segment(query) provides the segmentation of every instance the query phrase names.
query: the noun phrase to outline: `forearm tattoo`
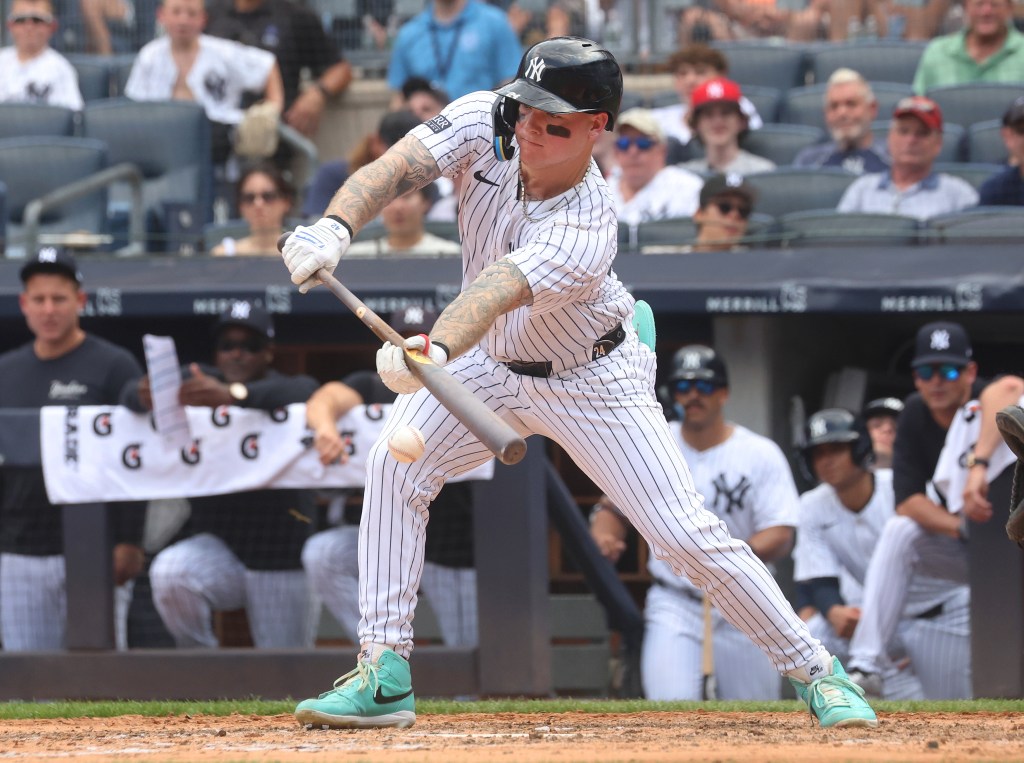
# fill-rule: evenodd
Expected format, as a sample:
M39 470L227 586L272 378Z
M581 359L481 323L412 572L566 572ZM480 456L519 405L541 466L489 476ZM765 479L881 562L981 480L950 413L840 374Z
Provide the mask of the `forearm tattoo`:
M502 259L483 270L479 275L443 312L431 330L431 338L446 345L451 351L451 359L460 355L478 343L500 315L522 306L532 304L533 297L528 281L516 265L506 259Z
M384 207L396 198L410 191L421 188L440 177L441 172L434 159L418 138L406 135L381 157L356 171L336 193L328 207L327 214L336 214L344 219L357 231L376 217Z

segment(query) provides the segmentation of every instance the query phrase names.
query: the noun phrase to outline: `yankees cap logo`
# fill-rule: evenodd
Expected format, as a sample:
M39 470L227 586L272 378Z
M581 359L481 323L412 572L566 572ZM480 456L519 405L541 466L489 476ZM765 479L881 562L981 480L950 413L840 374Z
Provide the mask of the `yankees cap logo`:
M822 436L828 433L828 428L826 420L823 418L815 418L810 423L810 427L811 435L815 437Z
M537 57L531 59L524 74L525 78L533 80L537 82L541 80L546 64L543 58Z
M946 350L950 348L950 335L948 331L944 329L937 329L930 334L930 348L936 350Z
M250 303L243 301L236 301L231 308L231 318L238 320L247 320L250 316L252 307Z
M710 98L722 98L725 92L722 84L718 82L711 82L707 88L707 93Z
M689 369L696 369L701 367L701 357L699 353L693 352L684 353L682 363L683 367Z

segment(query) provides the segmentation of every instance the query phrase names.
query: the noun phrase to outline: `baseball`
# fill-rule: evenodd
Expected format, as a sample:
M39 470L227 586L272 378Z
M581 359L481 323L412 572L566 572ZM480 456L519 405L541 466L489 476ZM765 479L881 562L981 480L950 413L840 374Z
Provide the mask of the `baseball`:
M410 463L419 459L423 454L425 447L425 441L424 436L420 430L411 426L405 426L395 432L389 440L388 447L390 454L398 461L404 463Z

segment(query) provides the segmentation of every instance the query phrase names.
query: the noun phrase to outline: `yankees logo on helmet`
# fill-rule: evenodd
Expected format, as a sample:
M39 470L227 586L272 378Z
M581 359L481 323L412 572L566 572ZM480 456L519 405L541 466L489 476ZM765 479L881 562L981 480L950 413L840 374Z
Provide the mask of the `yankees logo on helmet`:
M528 65L524 74L525 77L539 82L541 80L544 69L546 66L545 61L541 58L537 57L530 60Z

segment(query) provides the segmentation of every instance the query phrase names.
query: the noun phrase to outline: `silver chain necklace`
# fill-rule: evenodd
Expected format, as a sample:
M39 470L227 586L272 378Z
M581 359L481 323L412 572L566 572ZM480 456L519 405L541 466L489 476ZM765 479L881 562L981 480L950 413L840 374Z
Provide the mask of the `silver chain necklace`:
M539 217L535 217L531 216L528 210L527 197L523 180L521 161L520 158L519 167L519 176L518 180L519 192L522 207L523 215L528 221L536 223L541 222L547 217L569 204L569 198L563 199L561 203L544 213ZM588 163L587 167L581 179L574 187L578 187L584 183L590 172L592 163ZM534 200L541 204L546 200Z

